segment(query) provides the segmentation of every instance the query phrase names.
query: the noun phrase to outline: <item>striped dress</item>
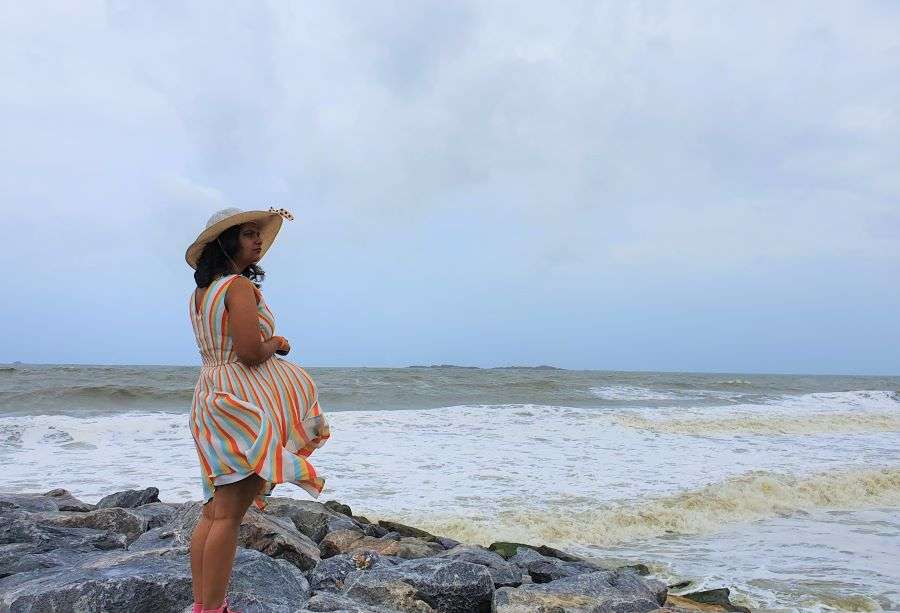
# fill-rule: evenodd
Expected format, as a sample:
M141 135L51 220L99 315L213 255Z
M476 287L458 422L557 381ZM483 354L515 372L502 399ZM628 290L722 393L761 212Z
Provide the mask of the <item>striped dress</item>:
M266 499L278 483L292 482L317 498L326 483L306 458L330 437L329 426L319 407L316 386L308 374L299 366L276 355L255 366L247 366L238 360L229 331L225 297L228 286L240 275L232 274L216 278L203 294L201 289L202 302L198 310L192 293L189 303L190 317L202 362L200 373L194 392L190 417L190 427L199 459L205 504L212 498L216 486L235 482L255 473L267 481L252 502L261 511L267 507ZM254 287L258 306L258 320L261 340L274 335L275 321L259 290Z

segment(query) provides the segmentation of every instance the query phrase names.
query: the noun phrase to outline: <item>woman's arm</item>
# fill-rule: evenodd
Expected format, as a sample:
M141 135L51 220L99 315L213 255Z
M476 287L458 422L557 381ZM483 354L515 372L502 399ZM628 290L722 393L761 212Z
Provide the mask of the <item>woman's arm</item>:
M279 341L275 337L262 341L260 337L255 289L250 280L240 275L231 282L226 292L225 302L229 317L229 330L238 359L247 366L255 366L269 359L275 352L279 345Z

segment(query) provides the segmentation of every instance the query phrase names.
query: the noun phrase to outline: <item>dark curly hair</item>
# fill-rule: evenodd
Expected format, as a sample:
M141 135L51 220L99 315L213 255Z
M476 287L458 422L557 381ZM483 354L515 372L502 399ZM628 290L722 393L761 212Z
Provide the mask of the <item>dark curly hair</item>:
M214 239L206 244L198 260L194 276L197 286L201 288L208 287L213 280L222 275L233 274L233 269L229 258L233 258L239 250L239 241L240 225L233 225L219 234L218 240ZM258 289L265 276L264 270L255 264L249 264L240 274L251 280Z

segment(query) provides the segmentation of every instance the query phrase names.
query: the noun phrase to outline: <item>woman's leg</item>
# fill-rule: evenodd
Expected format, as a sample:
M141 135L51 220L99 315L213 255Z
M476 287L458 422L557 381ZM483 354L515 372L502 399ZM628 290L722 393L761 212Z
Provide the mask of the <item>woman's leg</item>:
M201 516L193 532L190 547L190 558L191 566L193 595L195 603L202 603L202 588L203 582L202 563L203 553L207 537L214 517L213 512L214 504L214 500L212 499L202 506Z
M246 478L231 484L217 486L213 498L212 520L206 538L202 556L202 578L201 599L204 609L215 609L221 606L226 594L231 574L236 548L237 536L242 519L254 498L260 490L264 479L254 474Z

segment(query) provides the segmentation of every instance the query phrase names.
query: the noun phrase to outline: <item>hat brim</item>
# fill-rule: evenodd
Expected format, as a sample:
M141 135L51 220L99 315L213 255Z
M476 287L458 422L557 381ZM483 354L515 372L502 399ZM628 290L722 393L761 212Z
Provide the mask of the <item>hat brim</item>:
M283 219L281 215L268 211L245 211L223 219L203 230L197 238L188 248L185 255L186 261L191 268L196 270L198 260L206 245L214 240L224 231L233 226L253 221L258 223L262 245L260 258L262 258L274 241L282 225Z

